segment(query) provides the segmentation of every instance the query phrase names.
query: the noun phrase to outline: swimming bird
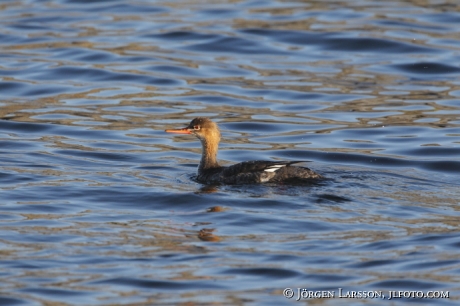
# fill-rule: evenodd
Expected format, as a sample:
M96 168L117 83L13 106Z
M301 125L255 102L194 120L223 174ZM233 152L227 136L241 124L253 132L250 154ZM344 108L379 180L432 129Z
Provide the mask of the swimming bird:
M241 184L290 181L295 180L314 180L323 178L321 175L305 167L291 166L302 161L267 161L259 160L242 162L228 167L220 166L217 160L218 147L221 137L220 131L217 124L208 118L203 117L199 117L192 120L187 127L178 129L168 129L164 131L170 133L195 135L201 142L202 146L202 155L198 170L197 181L207 184Z

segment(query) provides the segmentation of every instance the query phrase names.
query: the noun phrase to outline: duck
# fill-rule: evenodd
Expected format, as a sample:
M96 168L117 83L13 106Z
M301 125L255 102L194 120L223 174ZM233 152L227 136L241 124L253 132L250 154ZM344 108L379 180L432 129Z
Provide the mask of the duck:
M323 176L308 168L294 165L305 161L275 161L257 160L241 162L227 167L220 165L217 160L218 148L221 138L220 130L217 124L207 117L196 117L186 127L175 129L167 129L164 131L168 133L194 135L200 140L202 147L202 154L197 173L196 180L201 183L208 184L236 184L273 183L295 181L309 181L323 179Z

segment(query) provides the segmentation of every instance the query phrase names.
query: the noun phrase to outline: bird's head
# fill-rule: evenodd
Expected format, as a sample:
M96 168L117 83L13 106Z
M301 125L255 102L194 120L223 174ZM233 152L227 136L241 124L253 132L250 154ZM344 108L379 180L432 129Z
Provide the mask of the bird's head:
M203 141L204 140L210 142L220 142L220 132L217 124L212 121L208 118L204 117L198 117L193 119L187 127L179 129L168 129L164 131L169 133L186 134L193 134L198 138Z

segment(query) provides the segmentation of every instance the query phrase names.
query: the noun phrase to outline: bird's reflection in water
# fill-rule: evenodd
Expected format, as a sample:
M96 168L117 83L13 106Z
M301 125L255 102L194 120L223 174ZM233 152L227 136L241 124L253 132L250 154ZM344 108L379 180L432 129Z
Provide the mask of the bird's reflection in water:
M213 232L216 230L213 228L202 228L198 233L198 238L203 241L216 242L220 242L222 238L218 236L213 234Z
M208 207L207 212L223 212L227 210L228 209L222 206L214 206L209 208Z
M196 191L195 194L209 194L217 192L219 190L218 187L220 185L216 185L210 184L211 185L206 185L202 186L199 190Z

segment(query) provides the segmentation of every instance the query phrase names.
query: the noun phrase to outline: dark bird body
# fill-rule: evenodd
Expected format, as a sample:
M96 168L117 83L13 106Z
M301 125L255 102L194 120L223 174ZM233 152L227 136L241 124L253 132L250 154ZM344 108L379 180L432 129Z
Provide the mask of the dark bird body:
M253 183L280 182L298 180L311 180L324 178L322 176L308 168L295 166L292 165L303 161L263 161L259 160L242 162L228 167L223 167L218 164L217 157L218 145L220 141L220 132L216 123L207 118L198 117L192 120L188 126L181 129L169 129L165 132L184 134L193 134L201 141L203 149L202 156L198 170L197 181L208 184L220 183L225 184L244 184Z

